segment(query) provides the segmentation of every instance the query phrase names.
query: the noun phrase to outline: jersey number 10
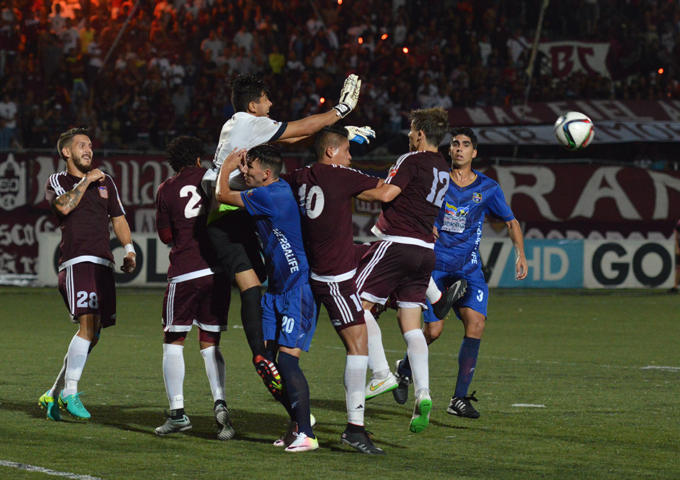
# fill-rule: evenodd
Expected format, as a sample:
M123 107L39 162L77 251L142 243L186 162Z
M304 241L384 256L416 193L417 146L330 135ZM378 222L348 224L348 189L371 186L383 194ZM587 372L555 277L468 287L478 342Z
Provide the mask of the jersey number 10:
M324 195L322 189L318 186L312 186L307 195L307 185L303 184L298 190L298 194L300 201L300 205L304 210L308 218L313 219L317 218L322 213L324 206Z

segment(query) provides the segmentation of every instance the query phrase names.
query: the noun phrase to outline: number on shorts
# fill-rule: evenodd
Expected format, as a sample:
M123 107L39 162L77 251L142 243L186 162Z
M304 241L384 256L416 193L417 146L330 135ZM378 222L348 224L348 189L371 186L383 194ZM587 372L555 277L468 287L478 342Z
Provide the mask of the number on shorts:
M87 308L98 309L98 298L96 293L94 292L89 293L85 291L78 291L77 294L78 300L76 304L77 308Z
M434 203L437 207L441 207L443 202L448 185L448 179L449 173L447 172L439 171L433 167L433 175L434 177L431 191L428 196L426 200L431 203Z
M192 185L185 185L180 191L180 197L186 197L190 195L191 197L187 203L184 210L185 218L194 218L204 213L205 211L204 206L199 204L201 201L201 196L198 194L197 187Z
M283 316L282 326L282 330L287 333L289 334L293 331L294 325L294 319L290 317L286 316Z
M323 191L319 186L312 186L307 195L307 185L303 183L298 192L300 200L300 204L304 209L307 216L311 219L315 219L322 213L325 202Z

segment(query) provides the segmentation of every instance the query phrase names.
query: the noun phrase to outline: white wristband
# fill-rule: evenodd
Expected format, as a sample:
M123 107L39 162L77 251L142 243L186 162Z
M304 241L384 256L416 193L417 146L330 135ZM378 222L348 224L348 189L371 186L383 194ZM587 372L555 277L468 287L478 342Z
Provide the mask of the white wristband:
M136 255L136 253L134 247L132 243L125 245L124 247L126 254L132 253Z

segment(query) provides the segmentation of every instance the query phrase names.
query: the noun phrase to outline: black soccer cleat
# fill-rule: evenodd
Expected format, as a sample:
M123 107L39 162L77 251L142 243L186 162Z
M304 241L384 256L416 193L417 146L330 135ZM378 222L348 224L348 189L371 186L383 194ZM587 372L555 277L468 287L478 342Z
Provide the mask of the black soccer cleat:
M449 313L454 303L464 295L467 287L467 283L465 279L460 279L454 283L443 293L441 299L432 305L433 312L436 318L443 320Z
M395 375L397 379L398 385L396 389L392 390L393 396L396 402L402 405L406 403L408 399L409 386L412 382L411 378L403 374L400 370L400 365L403 361L403 359L396 361Z
M283 394L283 386L281 377L274 362L267 359L260 355L258 355L252 359L258 375L262 378L265 385L272 395L279 396Z
M479 400L474 397L476 390L471 395L463 397L452 397L447 412L450 414L467 418L476 419L480 417L480 413L472 406L470 400L477 402Z
M341 441L362 453L374 455L385 455L384 451L373 444L367 431L355 433L350 432L346 429L341 436Z

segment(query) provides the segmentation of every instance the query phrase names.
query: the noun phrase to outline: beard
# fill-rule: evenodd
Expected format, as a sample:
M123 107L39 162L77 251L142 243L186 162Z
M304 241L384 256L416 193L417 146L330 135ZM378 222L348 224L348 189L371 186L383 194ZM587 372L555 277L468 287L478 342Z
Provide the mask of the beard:
M89 173L92 169L92 167L91 160L89 164L85 164L81 161L81 157L79 157L73 156L73 162L75 167L81 172L85 174Z

